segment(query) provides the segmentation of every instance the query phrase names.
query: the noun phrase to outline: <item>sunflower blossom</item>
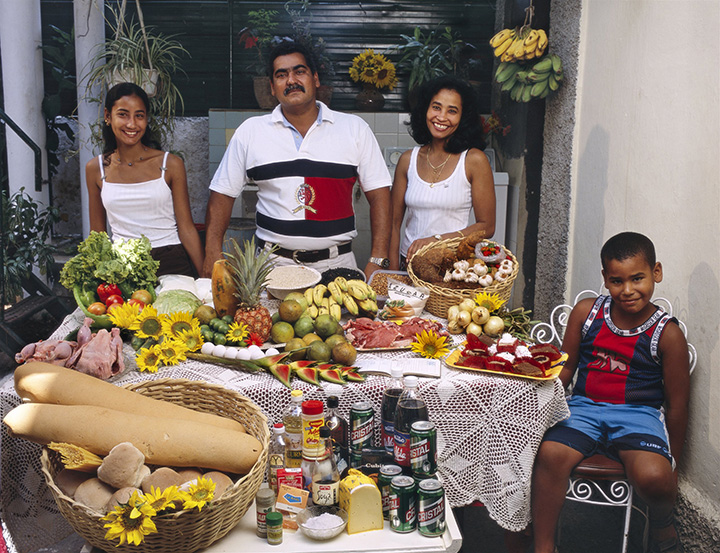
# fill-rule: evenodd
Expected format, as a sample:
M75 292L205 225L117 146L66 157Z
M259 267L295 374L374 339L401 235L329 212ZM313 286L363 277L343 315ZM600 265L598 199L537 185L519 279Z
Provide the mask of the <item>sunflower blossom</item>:
M163 332L162 321L161 317L158 314L156 308L151 305L146 305L137 317L137 319L130 329L130 330L134 331L139 338L154 338L159 339Z
M185 492L183 509L192 509L196 507L200 511L204 505L214 499L215 483L210 478L199 477L196 484L190 485L188 492Z
M496 312L505 302L504 300L500 299L498 295L494 293L480 292L474 298L475 303L479 306L486 307L490 313Z
M173 365L186 360L186 354L188 350L185 344L178 340L166 338L158 346L160 354L160 360L163 365Z
M179 336L178 336L177 340L183 343L190 352L199 350L204 343L204 339L202 337L202 333L198 326L198 329L186 330L181 331Z
M426 358L434 359L442 357L448 353L447 340L447 336L440 336L433 331L422 330L422 333L415 335L415 340L411 345L411 350Z
M129 329L134 325L138 318L140 311L140 306L137 304L130 304L126 302L116 307L109 311L108 315L114 326L124 329Z
M236 343L241 343L248 335L247 324L234 322L230 326L228 331L226 335L227 340Z
M193 315L188 312L178 311L166 315L162 320L162 332L168 337L177 339L182 331L192 330L195 328L199 329L199 321L191 316Z
M136 362L139 372L146 371L153 373L157 372L161 361L161 352L158 344L156 344L148 348L142 348L136 356Z
M151 491L144 494L147 501L157 513L168 509L172 509L176 507L175 502L179 502L184 501L184 497L183 493L179 491L177 486L173 485L163 489L151 486Z
M119 539L118 546L126 542L137 546L144 541L144 536L158 531L152 519L156 514L156 510L142 497L135 491L126 504L120 505L101 519L108 522L103 526L108 529L104 539L111 540Z

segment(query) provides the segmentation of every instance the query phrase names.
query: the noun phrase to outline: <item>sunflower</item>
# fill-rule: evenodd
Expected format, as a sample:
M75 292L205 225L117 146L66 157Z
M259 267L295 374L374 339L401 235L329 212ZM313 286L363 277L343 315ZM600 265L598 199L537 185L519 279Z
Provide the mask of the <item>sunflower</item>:
M247 326L243 323L239 323L235 322L231 324L227 333L225 336L228 341L235 343L239 343L243 341L248 335L248 331Z
M150 338L150 337L158 339L163 333L162 319L158 314L156 309L151 305L146 305L140 313L131 328L129 329L134 331L139 338Z
M354 82L357 82L370 84L379 89L384 88L392 89L397 82L395 65L387 58L381 54L375 54L374 50L368 49L354 58L351 66L349 69L349 75Z
M138 304L130 304L126 302L113 308L108 314L109 317L114 326L124 329L130 329L135 324L140 312L140 308Z
M191 316L193 315L188 312L178 311L166 315L162 320L162 331L167 337L174 338L179 337L180 332L188 330L199 329L199 321Z
M119 538L118 546L126 542L130 544L138 545L143 542L144 536L158 531L152 519L156 514L156 510L142 497L135 491L126 504L122 504L100 519L108 522L103 526L108 529L104 539L111 540Z
M192 509L196 507L200 511L204 505L214 499L215 483L210 478L199 477L196 484L191 484L189 487L189 491L184 493L184 500L183 509Z
M145 493L145 497L148 502L158 513L168 509L172 509L176 507L175 502L179 502L184 500L184 494L178 490L177 486L173 485L163 489L151 486L151 490L149 493Z
M375 84L377 88L387 88L391 91L397 83L395 66L387 60L385 60L377 73Z
M146 371L153 373L157 372L161 360L160 357L161 354L159 346L157 344L147 348L142 348L138 353L136 357L136 362L139 372Z
M423 330L421 334L415 334L416 341L413 342L411 346L412 351L418 353L423 357L433 359L440 358L447 354L449 350L447 347L447 336L440 336L433 331Z
M183 330L177 338L177 340L183 343L189 352L200 350L204 342L201 331L198 327L197 329L187 330Z
M165 366L177 364L178 362L186 360L186 354L188 350L184 343L175 339L165 338L158 346L160 354L160 360Z
M506 302L500 299L497 294L483 292L479 292L474 299L475 303L480 306L486 307L490 313L496 312Z

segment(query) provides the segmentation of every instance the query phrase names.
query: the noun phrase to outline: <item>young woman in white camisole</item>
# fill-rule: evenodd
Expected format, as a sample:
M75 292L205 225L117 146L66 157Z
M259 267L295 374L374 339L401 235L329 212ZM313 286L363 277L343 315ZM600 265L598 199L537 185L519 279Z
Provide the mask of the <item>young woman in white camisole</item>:
M191 215L184 163L179 157L157 149L148 129L149 101L145 92L134 83L121 83L110 89L106 97L103 129L104 153L87 163L86 169L91 231L109 231L113 239L130 239L145 236L151 241L153 257L160 262L158 276L165 274L182 274L197 276L202 269L204 254L200 239Z
M390 251L390 268L397 270L421 248L427 244L442 239L456 238L482 230L486 238L490 238L495 232L495 195L492 171L483 150L484 142L475 92L469 84L452 76L443 76L429 82L421 89L418 104L411 112L410 135L421 145L405 152L401 157L396 168L392 191L393 218ZM477 222L467 225L471 208Z

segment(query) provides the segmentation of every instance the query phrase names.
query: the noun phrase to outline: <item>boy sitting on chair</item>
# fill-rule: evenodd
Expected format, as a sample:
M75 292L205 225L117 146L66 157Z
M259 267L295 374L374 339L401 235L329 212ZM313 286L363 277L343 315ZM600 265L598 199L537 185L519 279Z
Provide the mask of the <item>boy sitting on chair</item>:
M677 493L676 462L679 458L684 444L688 414L689 388L689 359L686 339L675 319L651 303L655 285L662 281L662 266L656 260L653 242L639 233L625 232L608 239L601 251L602 273L609 295L580 301L571 311L562 346L568 358L559 377L564 386L568 386L577 370L577 379L568 402L571 416L548 430L537 456L533 473L532 496L533 533L536 553L552 553L555 549L555 534L571 471L585 458L600 453L623 463L627 476L635 491L649 505L652 551L669 552L681 551L673 521L673 508Z

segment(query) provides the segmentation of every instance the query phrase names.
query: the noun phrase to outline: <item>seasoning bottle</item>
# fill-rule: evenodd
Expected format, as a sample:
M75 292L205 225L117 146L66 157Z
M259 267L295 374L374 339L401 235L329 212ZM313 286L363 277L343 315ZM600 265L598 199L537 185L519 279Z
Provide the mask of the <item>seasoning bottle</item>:
M394 429L394 454L396 463L402 467L410 468L410 428L413 422L420 420L428 420L428 416L427 407L424 401L418 394L418 378L414 376L405 376L403 381L404 385L404 389L398 401Z
M342 474L348 465L348 421L338 413L339 400L337 396L329 396L327 399L327 405L328 411L325 417L325 425L330 429L334 455L336 464L339 472Z
M316 505L331 506L337 504L340 478L337 466L335 462L332 446L331 431L327 426L320 427L320 437L324 444L324 450L323 454L315 459L312 470L312 491L313 503Z
M383 393L381 408L381 437L382 445L389 454L394 455L394 426L397 404L400 396L403 390L403 376L402 367L393 364L391 371L391 380L388 384Z
M276 494L271 488L260 488L255 498L256 510L256 518L257 524L256 533L258 537L265 538L267 537L267 516L272 510L275 504Z
M267 542L271 545L280 545L283 541L283 514L277 511L268 512L266 517L267 525Z
M322 454L323 450L323 445L320 439L319 433L320 429L324 424L323 407L323 402L318 400L310 400L302 402L302 423L303 427L302 456L308 458L315 458Z
M302 405L303 391L298 389L291 392L291 402L286 408L283 414L283 422L285 427L286 437L285 464L286 468L300 468L302 460Z
M273 427L273 435L269 445L268 456L268 482L271 489L276 493L278 488L277 481L278 469L285 468L285 451L286 447L285 432L285 428L283 423L275 423Z

